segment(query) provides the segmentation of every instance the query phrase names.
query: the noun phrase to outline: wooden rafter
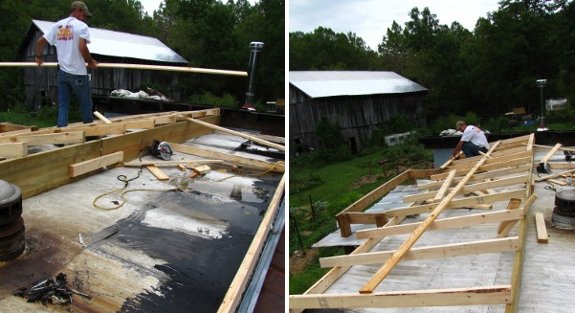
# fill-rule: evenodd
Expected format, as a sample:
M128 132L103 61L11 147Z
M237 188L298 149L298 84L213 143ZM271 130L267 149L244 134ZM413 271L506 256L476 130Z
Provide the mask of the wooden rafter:
M372 293L379 283L392 271L395 266L410 249L430 225L447 206L458 192L463 188L465 184L472 176L488 159L485 155L469 172L458 184L437 206L422 223L401 246L371 278L360 290L360 293ZM498 143L495 143L488 152L487 155L497 147Z
M290 296L290 307L298 309L311 308L350 308L369 307L373 308L382 307L416 307L439 306L453 306L487 304L508 304L511 300L511 286L506 285L500 286L493 286L469 288L460 288L425 290L395 291L391 292L379 292L371 294L335 294L309 295Z
M518 237L509 237L507 238L501 238L484 240L469 242L413 248L404 256L404 260L415 260L454 257L489 253L517 251L518 247ZM391 251L384 251L364 253L360 254L320 258L320 267L344 266L366 264L377 264L385 262L396 250Z
M433 306L431 298L442 298L447 306L458 301L459 305L471 305L471 303L462 304L470 299L465 293L466 288L453 288L463 292L451 299L435 293L439 289L375 292L375 288L401 259L409 260L450 257L473 254L510 252L515 253L510 285L501 286L505 291L490 286L471 288L485 293L485 299L472 304L505 304L507 313L517 312L517 303L520 281L523 249L526 231L525 217L536 196L532 193L534 180L532 176L534 135L505 140L494 144L485 156L450 161L443 171L427 173L432 181L418 185L419 194L405 197L404 201L413 203L404 207L372 212L363 212L369 205L406 180L412 178L408 175L393 179L394 183L377 189L384 192L374 192L361 203L356 203L338 214L338 225L341 219L348 223L374 223L374 219L385 217L393 221L414 214L429 214L422 222L405 224L388 224L371 229L356 231L357 239L365 239L364 243L350 255L322 258L320 265L334 268L303 295L290 295L290 312L299 312L306 308L347 308ZM519 236L457 243L441 244L432 246L412 247L420 235L427 231L455 228L466 228L485 223L503 223L508 230L519 221ZM362 264L384 264L356 294L322 293L352 266ZM445 218L437 218L439 213L447 209L469 208L477 206L487 206L512 199L522 199L517 208ZM385 251L371 251L382 239L394 235L412 233L397 250ZM441 202L422 204L421 201L441 198ZM434 295L425 301L414 294ZM391 300L396 299L401 295L402 301ZM498 228L494 228L494 236Z
M520 209L516 210L509 210L483 213L461 216L438 219L429 227L429 230L435 230L461 228L482 224L491 223L497 223L507 221L517 220L523 217L524 212ZM413 223L403 224L395 226L383 227L372 229L361 230L355 233L358 239L375 238L380 238L385 236L409 233L415 230L422 222L417 223Z

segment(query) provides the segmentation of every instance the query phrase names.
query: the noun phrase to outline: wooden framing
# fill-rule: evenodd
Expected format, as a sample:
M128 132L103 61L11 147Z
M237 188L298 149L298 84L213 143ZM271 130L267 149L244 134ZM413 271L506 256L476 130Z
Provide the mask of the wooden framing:
M321 267L333 267L323 278L301 295L290 295L289 305L291 313L300 312L304 309L323 308L368 308L470 305L504 305L506 313L517 312L517 303L519 296L528 211L536 197L533 193L533 156L534 134L495 142L486 154L473 158L448 161L441 170L408 170L379 187L336 215L342 238L352 235L351 224L371 224L375 227L355 232L356 238L366 240L349 255L320 258ZM386 283L385 279L401 260L425 260L487 253L513 253L513 267L509 269L509 284L496 286L480 286L422 290L380 291L376 286ZM487 239L422 246L413 246L423 234L454 229L464 232L483 224L478 230L494 229L486 234ZM370 273L371 278L362 285L357 285L357 293L338 294L334 289L327 294L323 293L352 267L379 264L379 270ZM400 184L425 178L431 181L418 184L419 193L403 197L406 206L374 212L363 212ZM441 211L451 209L469 208L477 205L492 207L493 212L461 211L456 216L440 218ZM382 250L383 239L403 234L403 244L392 250ZM420 222L401 224L405 217L424 213ZM517 225L518 234L508 238L509 232ZM389 219L386 225L378 225L376 219ZM418 279L410 275L400 279ZM493 227L484 225L492 222Z
M243 291L251 278L251 274L262 251L265 241L271 230L272 221L276 218L278 212L281 200L284 196L285 184L285 174L284 174L271 200L260 227L259 227L242 263L233 280L217 312L218 313L236 313Z
M213 132L215 128L224 129L220 127L205 126L220 123L219 108L199 111L157 113L111 119L107 122L97 121L91 124L73 124L64 128L53 128L17 130L4 133L0 136L6 143L0 146L14 146L24 155L17 158L0 161L0 179L4 180L20 187L24 199L76 181L96 170L106 166L126 161L137 160L141 155L143 150L151 146L154 139L170 142L176 144ZM244 293L248 282L256 266L284 196L286 177L282 177L269 206L239 269L221 305L220 312L234 312ZM81 138L80 143L25 155L25 150L33 138L65 138L73 135ZM285 161L278 164L243 158L227 158L228 163L240 163L244 166L257 169L274 168L273 172L283 172ZM85 142L85 136L101 136L112 135L107 137ZM172 166L192 163L192 162L172 162ZM159 169L153 169L151 163L148 168L154 170L159 176ZM222 160L208 160L212 163L222 163ZM135 166L146 166L141 162ZM203 163L202 159L193 163Z
M19 142L17 143L0 143L0 158L12 158L26 156L28 153L27 147L27 143L23 142Z
M452 306L486 304L505 304L511 301L511 286L491 286L479 288L459 288L435 290L417 290L393 292L386 292L376 293L372 295L352 294L327 294L319 296L312 296L308 295L300 296L290 296L290 306L296 309L311 308L335 308L344 307L348 308L369 307L375 308L382 307L417 307L440 306Z
M117 152L113 153L82 162L70 165L70 177L75 177L97 170L105 167L111 165L121 162L123 158L123 154L122 150Z
M196 147L187 145L183 145L175 143L169 143L174 151L208 158L218 159L230 162L236 164L249 167L267 171L268 170L275 172L282 173L285 171L285 163L281 162L271 163L267 161L257 160L246 158L241 156L224 153L213 150L209 150L203 149Z
M423 178L439 171L435 170L419 170L409 169L364 196L340 212L336 216L338 226L343 237L347 237L351 235L351 224L367 223L374 224L376 223L376 217L374 216L364 220L355 219L353 213L357 212L361 212L367 208L376 201L387 194L390 191L404 182L412 179Z
M537 235L537 242L540 243L548 243L548 238L549 238L546 227L543 214L541 213L536 213L535 216Z

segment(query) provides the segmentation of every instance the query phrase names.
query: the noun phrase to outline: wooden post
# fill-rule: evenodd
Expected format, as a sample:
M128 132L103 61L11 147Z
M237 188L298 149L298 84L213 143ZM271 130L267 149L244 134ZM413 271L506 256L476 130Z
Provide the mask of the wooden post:
M352 234L351 227L348 215L345 213L341 214L338 214L336 217L338 225L342 237L348 237Z

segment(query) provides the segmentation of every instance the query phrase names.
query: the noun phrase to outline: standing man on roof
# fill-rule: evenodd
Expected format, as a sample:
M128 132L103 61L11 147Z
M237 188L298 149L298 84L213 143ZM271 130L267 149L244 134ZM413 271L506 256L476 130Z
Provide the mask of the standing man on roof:
M458 121L456 124L456 130L463 132L461 139L456 146L452 154L452 158L456 158L462 149L466 157L478 156L481 152L486 153L490 147L484 132L478 127L472 125L468 125L463 121Z
M89 29L86 23L87 17L92 16L84 2L80 1L76 1L71 4L70 16L55 23L48 32L38 39L35 51L35 61L39 66L43 63L42 56L45 44L56 45L58 64L58 112L57 127L64 127L68 125L68 118L70 103L70 92L73 91L79 101L83 123L89 123L93 122L92 110L93 105L91 96L90 83L90 78L87 73L86 62L89 68L94 69L97 67L97 63L91 56L87 46L90 41Z

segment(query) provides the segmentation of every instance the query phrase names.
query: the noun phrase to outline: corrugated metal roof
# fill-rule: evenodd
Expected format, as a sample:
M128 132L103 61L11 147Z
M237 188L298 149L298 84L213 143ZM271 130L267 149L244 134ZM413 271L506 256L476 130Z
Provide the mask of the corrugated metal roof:
M351 96L381 94L392 94L418 92L427 91L428 89L398 74L388 71L289 71L289 82L312 98L317 98L339 96Z
M152 37L138 35L127 33L95 28L90 28L90 34L91 42L88 47L91 53L100 55L148 60L175 63L188 63L188 61L157 39ZM54 22L36 20L32 22L45 34Z

